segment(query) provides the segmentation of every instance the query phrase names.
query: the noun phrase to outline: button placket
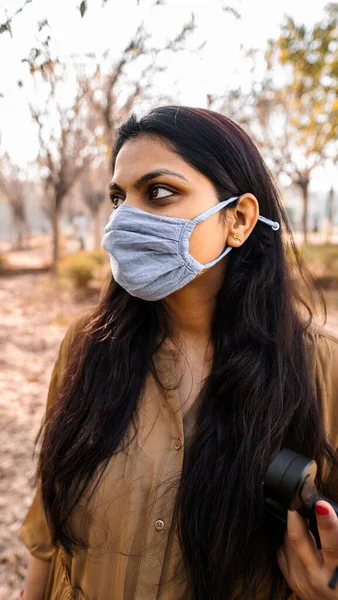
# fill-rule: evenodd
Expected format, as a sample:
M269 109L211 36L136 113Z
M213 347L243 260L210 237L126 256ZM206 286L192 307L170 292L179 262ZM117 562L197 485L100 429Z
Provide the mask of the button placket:
M167 450L162 454L161 469L156 487L157 492L152 508L149 526L146 536L145 548L149 548L150 552L146 552L143 559L135 596L135 600L146 597L150 600L155 600L160 582L170 529L172 525L176 494L176 488L168 486L168 482L181 475L183 463L183 454L176 452L175 443L179 441L182 445L181 440L184 436L182 419L178 395L176 390L166 390L165 397L169 414L164 414L166 425L169 424L171 436L168 436L168 443Z
M156 498L151 513L149 525L147 529L145 545L145 550L139 575L137 587L135 594L135 600L140 600L146 597L146 599L153 600L157 599L158 587L160 581L167 544L172 515L171 506L168 511L168 506L163 503L163 498L162 485L171 469L170 460L170 452L168 448L165 456L163 455L162 467L158 482L156 486ZM163 516L163 519L156 519L157 514ZM168 495L166 495L166 501L168 501Z

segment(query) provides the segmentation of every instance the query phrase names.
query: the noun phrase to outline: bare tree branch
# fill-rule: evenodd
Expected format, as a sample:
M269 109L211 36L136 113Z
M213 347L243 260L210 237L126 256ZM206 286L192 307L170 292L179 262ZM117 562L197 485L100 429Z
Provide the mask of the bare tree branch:
M23 6L17 10L15 12L11 17L7 18L7 19L4 23L0 24L0 34L5 33L6 31L10 33L10 34L12 38L12 32L11 25L13 20L17 15L23 11L26 6L32 2L32 0L26 0Z

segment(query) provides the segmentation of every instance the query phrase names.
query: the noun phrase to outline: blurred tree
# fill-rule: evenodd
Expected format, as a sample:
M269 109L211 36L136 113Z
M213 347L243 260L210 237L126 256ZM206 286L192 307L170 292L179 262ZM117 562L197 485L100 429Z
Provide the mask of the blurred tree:
M12 22L15 17L22 12L26 5L30 4L33 0L25 0L25 1L22 6L13 13L10 17L6 15L6 20L2 23L0 25L0 34L7 32L12 36Z
M106 176L106 166L103 162L99 167L86 170L82 175L80 179L81 198L89 210L92 218L94 237L94 248L100 248L103 235L100 218L101 210L105 200L107 199L107 193L102 181L107 181Z
M334 200L335 195L333 186L332 185L328 193L327 200L327 226L326 239L327 243L331 243L333 242L334 220L335 213Z
M6 13L6 18L4 22L0 23L0 34L7 32L12 36L12 22L18 14L22 12L27 5L33 2L33 0L25 0L20 8L14 11L14 12L10 17ZM88 7L88 0L82 0L79 5L79 9L81 17L83 17ZM102 5L106 4L107 0L103 0ZM138 0L136 0L136 3L139 4ZM76 1L77 5L79 3Z
M207 94L207 109L214 110L220 112L240 124L246 129L250 129L252 122L252 108L254 104L254 99L258 89L261 87L261 83L256 81L257 74L256 73L260 51L252 48L245 48L241 43L240 50L240 62L242 70L246 74L242 78L242 83L236 87L232 85L227 87L222 94ZM237 14L236 19L241 18Z
M18 249L22 247L23 237L29 237L30 233L27 217L25 201L25 197L24 182L21 176L19 168L12 163L7 153L0 158L0 191L6 199L10 207L12 218L12 226L16 239L14 245Z
M146 77L150 67L146 67L138 76L136 81L132 81L126 73L126 67L147 53L146 44L147 36L142 25L137 30L117 61L112 61L107 50L104 54L103 60L94 58L96 64L94 73L82 77L80 84L91 109L96 115L96 125L102 126L97 129L98 140L108 154L110 149L115 128L130 112L137 101L143 99L150 84ZM123 102L119 101L123 92Z
M187 35L195 29L194 15L191 20L183 25L175 38L162 48L154 48L148 43L150 36L141 25L134 34L117 61L112 62L107 51L100 62L95 57L94 69L89 69L90 56L86 56L86 61L82 64L78 57L73 57L73 64L65 64L51 58L49 37L42 41L39 51L33 50L25 60L32 76L38 85L37 101L34 105L30 104L31 114L38 127L40 153L39 162L45 183L46 198L51 200L52 208L53 234L53 261L54 271L59 257L59 222L63 200L84 170L88 170L91 162L96 160L96 166L105 159L107 176L104 186L104 195L107 189L109 162L106 157L110 152L114 131L121 121L129 115L136 101L144 100L151 86L153 74L164 69L155 61L163 50L176 51L183 48ZM142 69L134 80L128 74L128 67L139 58L143 58ZM99 202L99 196L95 192L95 202Z
M338 54L337 31L338 4L330 4L326 7L324 19L310 28L295 24L294 20L288 17L282 28L280 37L276 40L269 40L268 48L266 53L267 69L261 88L256 95L254 107L255 122L253 127L258 141L263 148L276 173L285 173L294 184L301 188L303 203L303 224L304 242L307 242L308 222L308 203L309 185L314 169L329 160L336 161L338 150L337 138L338 124ZM288 76L281 86L281 75ZM283 73L280 67L285 67Z
M27 61L30 67L30 72L39 84L39 93L35 104L29 104L32 117L37 126L39 141L39 154L38 161L44 182L46 196L51 202L50 214L52 219L53 237L53 269L56 270L56 264L59 258L59 224L62 205L64 199L84 169L88 168L92 158L93 138L89 144L88 136L92 134L84 126L85 118L84 94L77 84L77 78L72 82L75 89L72 96L72 85L70 81L70 69L57 60L53 61L48 56L42 65L36 66L34 57ZM68 87L64 86L68 80Z
M184 23L175 38L161 48L154 48L149 41L151 36L146 31L143 24L139 26L117 61L112 61L109 51L105 52L103 59L97 60L94 73L89 76L83 76L81 83L82 89L91 108L95 113L101 128L97 129L99 142L105 147L106 155L109 154L114 134L117 127L131 112L140 101L153 101L155 96L151 94L155 74L165 70L158 60L162 52L167 51L176 52L183 49L188 35L195 30L195 21L193 13L189 22ZM135 77L130 76L130 68L137 60L142 66ZM156 95L156 104L171 101L169 96L161 97Z

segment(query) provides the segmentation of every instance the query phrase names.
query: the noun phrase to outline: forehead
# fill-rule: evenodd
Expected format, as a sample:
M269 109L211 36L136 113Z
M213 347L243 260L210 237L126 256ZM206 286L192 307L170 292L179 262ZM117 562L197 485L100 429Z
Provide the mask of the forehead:
M131 179L135 179L150 171L162 168L167 168L181 173L188 178L203 176L181 157L162 139L157 136L148 134L139 134L136 138L127 140L122 147L116 158L114 172L114 181L122 184L122 182Z

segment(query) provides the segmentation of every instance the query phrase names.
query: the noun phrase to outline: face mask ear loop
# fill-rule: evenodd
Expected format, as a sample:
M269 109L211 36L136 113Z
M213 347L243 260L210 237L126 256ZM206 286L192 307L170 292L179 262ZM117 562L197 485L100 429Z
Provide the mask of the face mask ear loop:
M218 203L205 211L193 219L192 218L192 222L196 225L199 224L204 221L209 217L223 209L224 207L230 203L235 201L240 196L235 196L237 197L232 197L229 199Z
M271 225L273 230L278 231L280 227L280 224L277 222L271 220L262 216L259 216L258 219L268 225Z
M194 219L192 221L195 225L199 224L204 221L209 217L223 209L224 207L233 202L239 198L239 195L218 203L205 211L199 215ZM266 224L271 226L273 230L277 231L280 227L279 223L260 215L259 214L258 219Z
M203 269L212 267L212 266L218 262L234 248L230 246L228 246L223 252L222 254L215 259L203 265Z

